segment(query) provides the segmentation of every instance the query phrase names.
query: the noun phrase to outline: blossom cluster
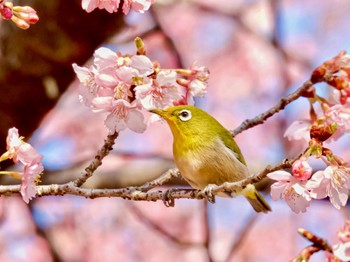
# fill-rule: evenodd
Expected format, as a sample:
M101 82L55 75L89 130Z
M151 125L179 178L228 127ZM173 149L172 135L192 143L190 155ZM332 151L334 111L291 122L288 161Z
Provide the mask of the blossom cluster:
M135 132L141 133L144 132L147 126L142 110L148 110L156 108L165 108L171 106L183 104L194 104L193 97L205 95L209 73L207 68L194 66L190 69L162 69L157 62L153 62L145 55L142 41L138 38L136 41L138 49L138 54L134 55L124 55L119 52L114 52L108 48L102 47L95 51L94 56L93 65L84 68L73 63L73 67L81 83L80 88L80 101L95 112L104 112L108 114L105 120L105 125L111 134L128 128Z
M119 7L120 1L121 0L82 0L82 8L88 12L88 13L93 11L93 10L97 8L106 10L110 13L117 12ZM125 15L129 14L130 9L134 10L136 12L143 13L149 9L152 4L154 4L155 0L124 0L123 3L122 10Z
M34 24L38 22L39 18L36 12L32 7L28 6L13 6L13 2L5 2L4 0L0 0L0 16L4 19L13 21L16 25L18 27L22 29L28 29L30 26L30 24Z
M267 175L269 178L279 181L271 185L271 195L274 200L278 200L281 196L295 213L305 212L312 199L322 199L329 197L331 203L338 209L346 205L348 199L348 195L350 187L350 178L349 173L350 169L344 166L330 165L323 170L312 173L312 168L306 160L301 159L294 162L291 173L282 170L273 172Z
M339 209L347 204L350 185L350 169L347 165L347 163L337 156L329 149L324 146L324 142L336 141L340 137L350 132L350 103L349 99L350 93L350 56L343 52L332 59L324 63L313 72L311 79L312 83L325 82L333 88L329 99L322 98L316 93L314 87L307 96L310 100L311 107L309 120L299 120L292 123L285 133L285 136L292 140L303 140L309 145L301 158L294 162L291 173L284 171L278 171L268 174L269 178L278 181L271 186L271 194L273 199L276 200L281 196L295 213L305 212L312 199L322 199L328 197L333 206ZM310 156L321 160L326 164L326 168L313 173L312 169L308 161ZM321 112L317 114L313 106L317 102L320 104Z
M37 153L37 152L30 144L23 141L23 137L20 137L17 128L12 128L8 130L8 135L6 140L7 144L7 150L0 158L0 162L8 159L12 159L15 164L20 163L24 165L23 172L3 171L2 170L1 174L7 174L17 178L21 179L21 189L20 191L23 199L27 204L36 194L36 185L40 179L40 175L44 170L43 166L41 162L43 156Z

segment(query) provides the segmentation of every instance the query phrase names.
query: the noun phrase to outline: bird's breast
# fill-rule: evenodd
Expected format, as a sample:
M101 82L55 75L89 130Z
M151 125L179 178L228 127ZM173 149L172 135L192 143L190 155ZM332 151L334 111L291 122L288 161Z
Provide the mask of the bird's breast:
M248 168L238 160L234 152L225 146L221 139L218 138L210 143L207 141L205 146L188 147L187 150L182 147L181 154L176 153L176 144L174 144L174 156L175 162L185 180L193 187L199 189L204 189L209 184L215 184L219 185L225 182L235 182L244 179L249 175Z

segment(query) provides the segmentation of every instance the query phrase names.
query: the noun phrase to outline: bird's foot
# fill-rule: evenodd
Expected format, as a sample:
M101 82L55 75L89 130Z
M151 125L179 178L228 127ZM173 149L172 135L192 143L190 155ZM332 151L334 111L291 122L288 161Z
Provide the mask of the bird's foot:
M207 199L210 203L215 203L215 195L212 193L213 189L218 185L212 184L210 184L206 186L203 190L204 193Z
M175 205L175 201L173 197L172 198L172 193L176 190L172 189L169 189L167 190L163 193L162 200L165 206L168 207L174 207Z

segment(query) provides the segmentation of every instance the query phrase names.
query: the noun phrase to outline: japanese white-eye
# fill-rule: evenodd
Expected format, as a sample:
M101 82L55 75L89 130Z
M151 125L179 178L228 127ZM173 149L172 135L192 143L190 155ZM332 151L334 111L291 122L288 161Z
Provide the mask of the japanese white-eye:
M156 109L150 111L159 115L166 120L172 132L174 138L173 145L173 153L175 162L181 174L188 183L194 188L201 190L212 184L220 185L226 182L236 182L245 179L250 175L244 158L240 150L229 131L225 128L214 118L204 111L196 107L184 105L186 106L177 106L168 108L164 110ZM244 195L250 203L256 212L267 212L272 210L269 205L257 191L254 185L250 184L239 193ZM224 196L233 196L232 194L225 192L217 195Z

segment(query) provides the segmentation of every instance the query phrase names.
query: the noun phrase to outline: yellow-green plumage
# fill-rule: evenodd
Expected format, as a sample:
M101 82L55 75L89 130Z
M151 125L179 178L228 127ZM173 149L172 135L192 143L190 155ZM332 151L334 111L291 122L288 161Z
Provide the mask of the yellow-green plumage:
M214 184L219 185L225 182L234 182L242 180L249 176L249 171L243 156L240 150L229 131L226 129L214 118L201 109L191 106L177 106L162 110L150 110L165 119L169 125L174 136L173 151L175 162L185 180L193 187L197 189L203 189L210 184ZM269 206L259 193L255 189L254 185L250 185L241 192L244 194L257 212L266 212L271 210Z

